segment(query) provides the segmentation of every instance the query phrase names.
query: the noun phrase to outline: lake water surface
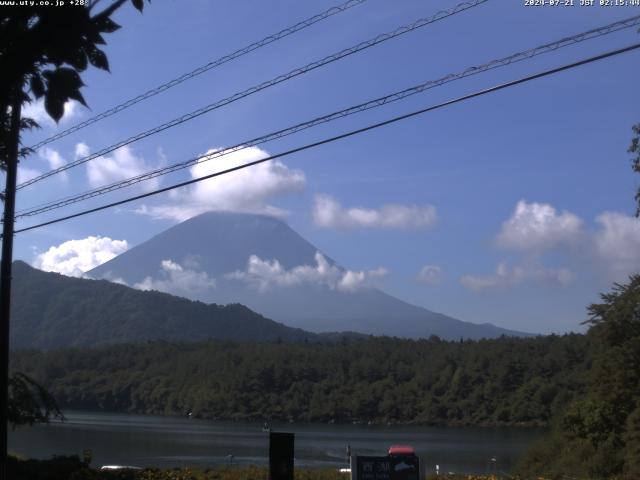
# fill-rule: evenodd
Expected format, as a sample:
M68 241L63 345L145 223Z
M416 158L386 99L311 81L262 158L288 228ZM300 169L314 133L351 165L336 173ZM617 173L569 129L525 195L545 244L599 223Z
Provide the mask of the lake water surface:
M81 455L82 449L93 449L93 466L112 464L165 467L180 466L206 467L230 463L229 455L233 455L233 464L267 465L268 461L268 434L262 431L262 424L219 422L183 418L86 412L65 412L66 421L39 426L20 428L9 433L9 452L32 458L49 458L53 455ZM350 444L353 454L384 455L391 444L410 444L424 461L426 473L433 472L437 463L441 472L490 473L501 471L508 472L527 447L544 433L542 429L519 428L452 428L388 426L290 424L273 424L273 431L295 432L295 448L296 466L316 468L337 468L345 466L345 449Z

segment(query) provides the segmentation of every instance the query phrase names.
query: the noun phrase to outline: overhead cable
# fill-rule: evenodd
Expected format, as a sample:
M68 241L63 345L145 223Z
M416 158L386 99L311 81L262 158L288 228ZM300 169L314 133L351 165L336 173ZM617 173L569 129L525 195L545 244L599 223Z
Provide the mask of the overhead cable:
M362 3L367 0L349 0L344 3L330 8L322 12L253 43L221 57L147 91L139 95L53 135L29 147L30 149L35 150L104 119L112 116L134 105L161 93L188 80L270 44L302 30Z
M273 86L291 79L384 42L452 16L487 2L489 0L469 0L461 3L450 9L440 11L429 17L420 19L408 25L402 26L389 33L381 34L373 38L298 68L255 86L176 118L163 124L133 136L55 169L18 184L16 188L21 189L72 168L112 152L117 149L181 124L224 106Z
M381 97L286 128L221 149L211 153L203 154L181 162L160 168L120 181L75 195L70 196L23 210L17 213L16 218L32 216L60 208L101 195L184 169L196 164L222 157L231 153L271 141L329 122L404 99L427 90L450 82L511 64L588 40L601 37L640 24L640 15L576 34L527 50L523 51L451 74Z
M388 125L410 118L468 100L544 77L552 75L584 65L615 56L640 48L640 42L632 45L587 58L582 60L523 77L447 101L364 127L295 148L241 165L169 186L90 209L30 226L15 230L15 234L28 231L75 218L125 204L182 187L251 167L252 166L340 140Z

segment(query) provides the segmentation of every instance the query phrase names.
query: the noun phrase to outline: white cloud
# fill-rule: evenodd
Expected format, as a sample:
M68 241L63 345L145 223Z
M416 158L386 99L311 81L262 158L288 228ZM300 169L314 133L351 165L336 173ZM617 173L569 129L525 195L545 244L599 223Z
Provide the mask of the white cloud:
M39 157L47 161L50 169L54 169L58 168L66 163L66 160L62 157L58 151L47 147L45 147L37 151ZM43 172L38 169L24 166L19 163L18 170L17 183L28 181L41 175ZM67 181L68 177L67 172L62 172L59 176L62 180Z
M211 288L215 288L216 284L215 279L211 278L207 273L193 269L186 268L179 264L168 259L161 262L161 274L160 278L145 277L143 281L134 285L134 288L142 290L154 290L171 293L202 291Z
M48 162L51 169L56 169L66 164L66 160L59 154L59 152L55 150L48 147L42 147L38 152L39 156L44 159Z
M88 180L91 187L99 187L140 175L152 169L145 161L142 157L135 156L129 146L124 146L111 153L110 156L101 156L94 159L86 164L86 168ZM156 178L142 183L141 184L145 190L152 190L157 188L160 180ZM76 156L86 156L90 150L86 145L82 143L76 145Z
M433 265L425 265L420 271L418 275L418 280L423 283L433 285L440 284L442 277L442 271L441 267Z
M66 159L63 158L58 151L48 147L42 147L38 152L38 156L43 159L47 161L51 170L57 169L61 167L67 163ZM68 174L65 170L59 174L59 178L63 179L64 181L68 181Z
M548 204L538 203L531 203L521 200L517 205L511 217L503 223L502 228L497 237L497 244L504 247L527 251L542 251L558 247L575 246L582 236L582 220L574 214L566 211L558 213L554 207Z
M57 246L50 247L47 251L36 256L33 266L41 270L55 272L70 276L83 276L88 271L124 252L129 248L126 240L113 240L108 237L90 236L84 239L67 241Z
M30 103L23 107L22 112L23 117L28 117L33 119L42 127L46 126L52 128L56 128L56 123L47 113L44 106L44 99L42 98ZM67 123L82 116L81 104L74 100L70 100L64 104L64 114L59 123Z
M324 285L334 290L352 292L362 288L370 287L376 280L386 275L387 271L383 268L367 271L358 271L344 270L330 264L320 252L316 252L315 257L316 265L301 265L288 270L283 267L278 260L264 260L255 255L251 255L248 261L246 270L233 272L226 275L226 278L244 281L262 291L266 291L275 286L286 287L308 284Z
M82 142L79 143L75 145L75 158L77 159L88 156L90 153L90 149L88 145Z
M345 270L337 285L338 290L347 291L355 291L363 288L367 288L373 286L382 278L388 274L388 271L382 267L378 267L377 269L366 271L359 271Z
M557 269L545 267L535 262L527 262L510 268L505 262L501 262L497 267L494 274L485 276L480 276L466 275L460 278L460 283L470 290L479 291L492 288L514 286L529 281L534 281L538 283L565 286L569 284L573 277L572 273L567 269L563 268Z
M410 205L387 204L378 209L368 209L356 207L347 209L341 206L339 202L330 196L326 195L316 195L313 211L313 218L316 225L325 228L344 228L348 229L365 228L393 229L404 228L427 228L433 226L437 220L436 208L431 205L418 206Z
M596 253L599 257L609 268L618 281L624 281L629 274L640 273L640 220L617 212L604 212L595 219L600 228L593 234L593 240Z
M22 183L37 177L43 173L36 169L19 165L17 173L17 184Z
M158 218L182 221L202 213L213 210L258 213L280 216L287 213L267 203L270 199L279 195L300 191L304 188L306 181L304 173L300 170L291 169L281 162L274 160L236 171L219 177L215 177L178 190L171 197L171 203L151 207L144 205L137 209L136 212ZM269 156L268 152L256 147L249 147L207 161L201 160L189 169L191 178L197 178L238 166ZM206 154L217 155L218 149L211 149Z
M551 205L540 203L528 203L522 199L517 205L511 217L503 223L502 227L496 238L497 244L502 247L526 251L530 259L539 258L545 251L563 249L603 271L617 281L625 281L629 274L640 272L640 220L618 212L604 212L595 218L596 229L584 229L584 222L576 215L567 211L560 213ZM473 284L475 280L480 280L480 285L484 285L483 279L490 282L502 277L497 275L490 277L464 277L469 284Z

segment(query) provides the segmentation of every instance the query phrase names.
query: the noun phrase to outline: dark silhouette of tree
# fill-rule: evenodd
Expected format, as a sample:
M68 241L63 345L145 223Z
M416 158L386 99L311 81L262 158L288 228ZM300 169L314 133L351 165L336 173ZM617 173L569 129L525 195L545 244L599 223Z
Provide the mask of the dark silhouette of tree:
M129 0L115 0L108 2L97 0L83 0L81 5L54 6L37 4L33 6L19 5L0 7L0 168L6 171L6 187L2 197L4 204L2 248L2 259L0 269L0 480L6 479L6 429L10 416L14 415L12 423L31 423L45 420L58 411L50 396L36 383L24 375L15 375L9 380L8 371L11 281L15 193L18 161L30 152L21 143L21 131L37 127L35 120L20 117L22 106L34 99L44 98L45 111L57 122L63 117L65 102L75 100L87 106L80 89L84 86L80 75L91 65L108 72L109 66L107 56L98 46L106 44L104 36L121 28L110 17ZM130 0L136 9L143 11L143 0ZM102 9L96 13L99 5Z
M590 326L587 336L592 340L594 360L589 372L586 394L570 403L566 409L554 418L554 426L550 434L537 444L525 455L517 469L524 477L541 475L551 478L565 478L570 475L597 479L621 475L629 475L624 478L640 478L640 274L633 274L626 284L615 283L612 291L601 295L601 302L588 306L590 318L584 323ZM640 174L640 123L632 127L634 136L627 151L633 155L631 169ZM636 217L640 217L640 187L635 194Z
M640 478L640 462L638 456L640 447L640 275L633 275L627 284L615 284L612 292L601 295L602 302L589 307L590 318L587 322L590 326L588 337L593 341L594 359L588 373L586 394L574 400L557 419L552 434L529 452L519 469L525 478L533 474L551 478L562 478L566 475L597 479L627 474L629 478Z
M14 427L21 425L31 425L35 423L47 423L51 417L63 419L64 417L52 395L43 387L30 377L22 373L16 373L9 379L9 400L8 421Z
M4 7L0 10L0 72L0 100L2 107L0 113L3 117L3 132L7 131L9 108L16 99L28 103L30 92L36 99L44 97L46 110L56 122L63 116L65 102L72 99L87 106L79 89L84 85L79 75L90 65L108 72L109 64L106 55L98 46L106 44L103 34L113 33L121 27L110 18L127 0L116 0L98 14L93 11L100 1L85 2L89 5L67 8L44 6L26 7L22 6ZM133 5L139 10L143 10L143 0L132 0ZM6 163L6 155L1 158ZM6 143L1 147L6 149Z
M629 147L628 152L634 155L632 159L632 168L636 173L640 173L640 122L632 127L633 132L634 136ZM635 194L636 206L636 217L640 217L640 186Z

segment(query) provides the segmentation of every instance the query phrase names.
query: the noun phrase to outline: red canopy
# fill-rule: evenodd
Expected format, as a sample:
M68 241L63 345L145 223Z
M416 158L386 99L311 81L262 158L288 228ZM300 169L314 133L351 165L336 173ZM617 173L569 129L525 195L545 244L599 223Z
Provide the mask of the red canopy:
M406 445L392 445L389 449L388 454L394 456L400 456L415 455L415 451L413 447Z

